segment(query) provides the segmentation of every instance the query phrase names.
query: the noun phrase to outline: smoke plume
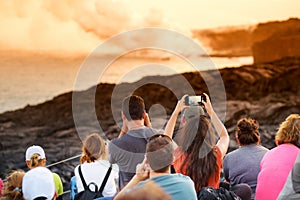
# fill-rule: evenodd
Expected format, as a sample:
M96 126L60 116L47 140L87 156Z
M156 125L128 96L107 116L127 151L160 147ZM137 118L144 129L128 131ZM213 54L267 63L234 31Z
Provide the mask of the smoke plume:
M0 2L0 23L1 27L0 38L0 50L25 50L40 51L57 52L86 53L91 51L102 41L120 32L136 28L149 27L161 27L174 29L189 34L189 32L169 22L160 10L151 7L147 13L139 13L131 8L127 1L95 0L5 0ZM128 41L120 41L119 45L125 45L129 43ZM131 38L131 42L139 42L137 38Z

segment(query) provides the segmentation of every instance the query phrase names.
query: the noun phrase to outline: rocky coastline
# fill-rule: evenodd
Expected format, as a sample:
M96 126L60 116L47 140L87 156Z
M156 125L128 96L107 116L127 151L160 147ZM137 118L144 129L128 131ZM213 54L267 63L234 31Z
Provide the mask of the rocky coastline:
M81 150L81 137L92 132L100 132L106 139L111 139L117 136L119 132L119 126L115 123L120 121L120 101L111 102L112 96L121 99L132 92L143 97L147 108L159 104L165 113L153 112L152 117L153 122L157 127L162 126L170 115L177 101L177 97L167 86L177 89L182 93L177 95L184 95L186 85L178 84L178 76L183 76L192 87L196 94L208 93L207 84L203 79L203 73L193 72L180 75L146 77L135 83L123 83L119 85L102 83L86 91L78 92L79 96L77 110L72 109L72 92L60 95L47 102L34 106L28 106L22 109L0 114L0 160L1 164L0 169L2 179L10 169L22 169L27 170L24 160L24 154L27 147L33 144L37 144L43 146L46 152L48 164L56 162L80 154ZM279 125L290 113L300 113L300 86L299 82L300 72L300 57L286 58L273 62L242 66L238 68L225 68L218 71L222 78L226 93L226 116L224 122L230 134L230 151L238 147L234 139L234 132L237 120L243 117L252 117L260 122L260 133L262 137L261 143L268 148L274 147L274 136ZM60 174L67 190L69 180L79 159L75 159L50 168ZM211 77L207 82L213 83L217 71L205 71ZM217 112L223 112L216 98L213 102ZM79 119L75 127L73 112L80 113ZM93 108L96 112L97 122L92 119ZM118 94L113 93L117 86ZM94 99L95 105L89 106Z

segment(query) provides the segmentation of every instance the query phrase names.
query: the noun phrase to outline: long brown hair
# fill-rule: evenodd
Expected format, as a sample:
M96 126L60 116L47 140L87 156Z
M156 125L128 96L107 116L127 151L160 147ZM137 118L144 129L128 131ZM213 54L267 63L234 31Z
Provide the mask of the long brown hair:
M217 170L216 158L213 150L216 143L215 136L211 128L210 123L206 117L202 115L189 119L183 128L180 134L179 139L179 145L183 153L187 155L181 166L181 172L186 165L186 174L194 181L195 185L196 191L198 191L203 187L207 186L209 178L214 174Z
M22 188L22 180L25 173L24 171L19 170L17 171L13 171L10 175L6 177L6 181L7 180L5 184L3 196L0 199L3 200L21 200L23 199Z
M85 162L90 163L90 162L94 162L102 158L102 159L106 159L107 153L104 140L97 133L93 133L93 134L88 135L85 139L83 143L82 150L82 155L80 159L80 162L81 164Z

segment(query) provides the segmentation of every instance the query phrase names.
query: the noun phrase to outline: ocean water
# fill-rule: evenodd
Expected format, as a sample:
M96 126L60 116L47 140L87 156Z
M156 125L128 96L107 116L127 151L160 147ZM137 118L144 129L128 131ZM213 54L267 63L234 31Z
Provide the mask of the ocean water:
M101 57L90 59L87 65L84 57L55 57L38 55L6 53L0 57L0 113L17 109L22 108L27 105L35 105L51 99L60 94L74 90L84 90L101 82L111 83L132 82L136 81L145 76L156 75L168 75L196 70L191 64L179 58L174 57L150 58L123 57L113 61L110 65L102 66L103 60L106 58ZM229 58L223 57L211 58L214 64L214 66L202 66L201 70L229 67L237 67L246 64L252 64L252 57L233 57ZM205 60L210 58L200 58ZM78 84L79 78L80 76L80 83ZM74 87L75 83L78 86Z

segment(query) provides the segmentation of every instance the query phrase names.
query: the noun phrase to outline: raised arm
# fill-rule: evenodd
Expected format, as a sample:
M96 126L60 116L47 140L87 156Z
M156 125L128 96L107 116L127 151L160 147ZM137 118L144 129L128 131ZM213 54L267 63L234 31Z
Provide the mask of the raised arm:
M211 121L216 131L219 136L219 141L218 139L217 145L220 149L222 153L223 158L224 157L227 151L229 144L229 136L227 130L224 125L218 117L216 113L214 111L212 106L208 95L204 93L204 94L206 97L206 102L203 102L206 110L211 119Z
M137 186L139 183L140 182L149 178L150 169L148 165L146 157L145 158L142 163L138 164L136 167L136 173L134 176L124 188L115 196L114 200L122 199L121 197L127 192Z
M166 126L165 131L165 135L169 136L171 139L173 136L173 134L177 119L178 116L180 112L187 108L189 106L186 106L184 100L185 102L185 97L188 95L184 95L181 99L181 100L178 101L176 106Z

